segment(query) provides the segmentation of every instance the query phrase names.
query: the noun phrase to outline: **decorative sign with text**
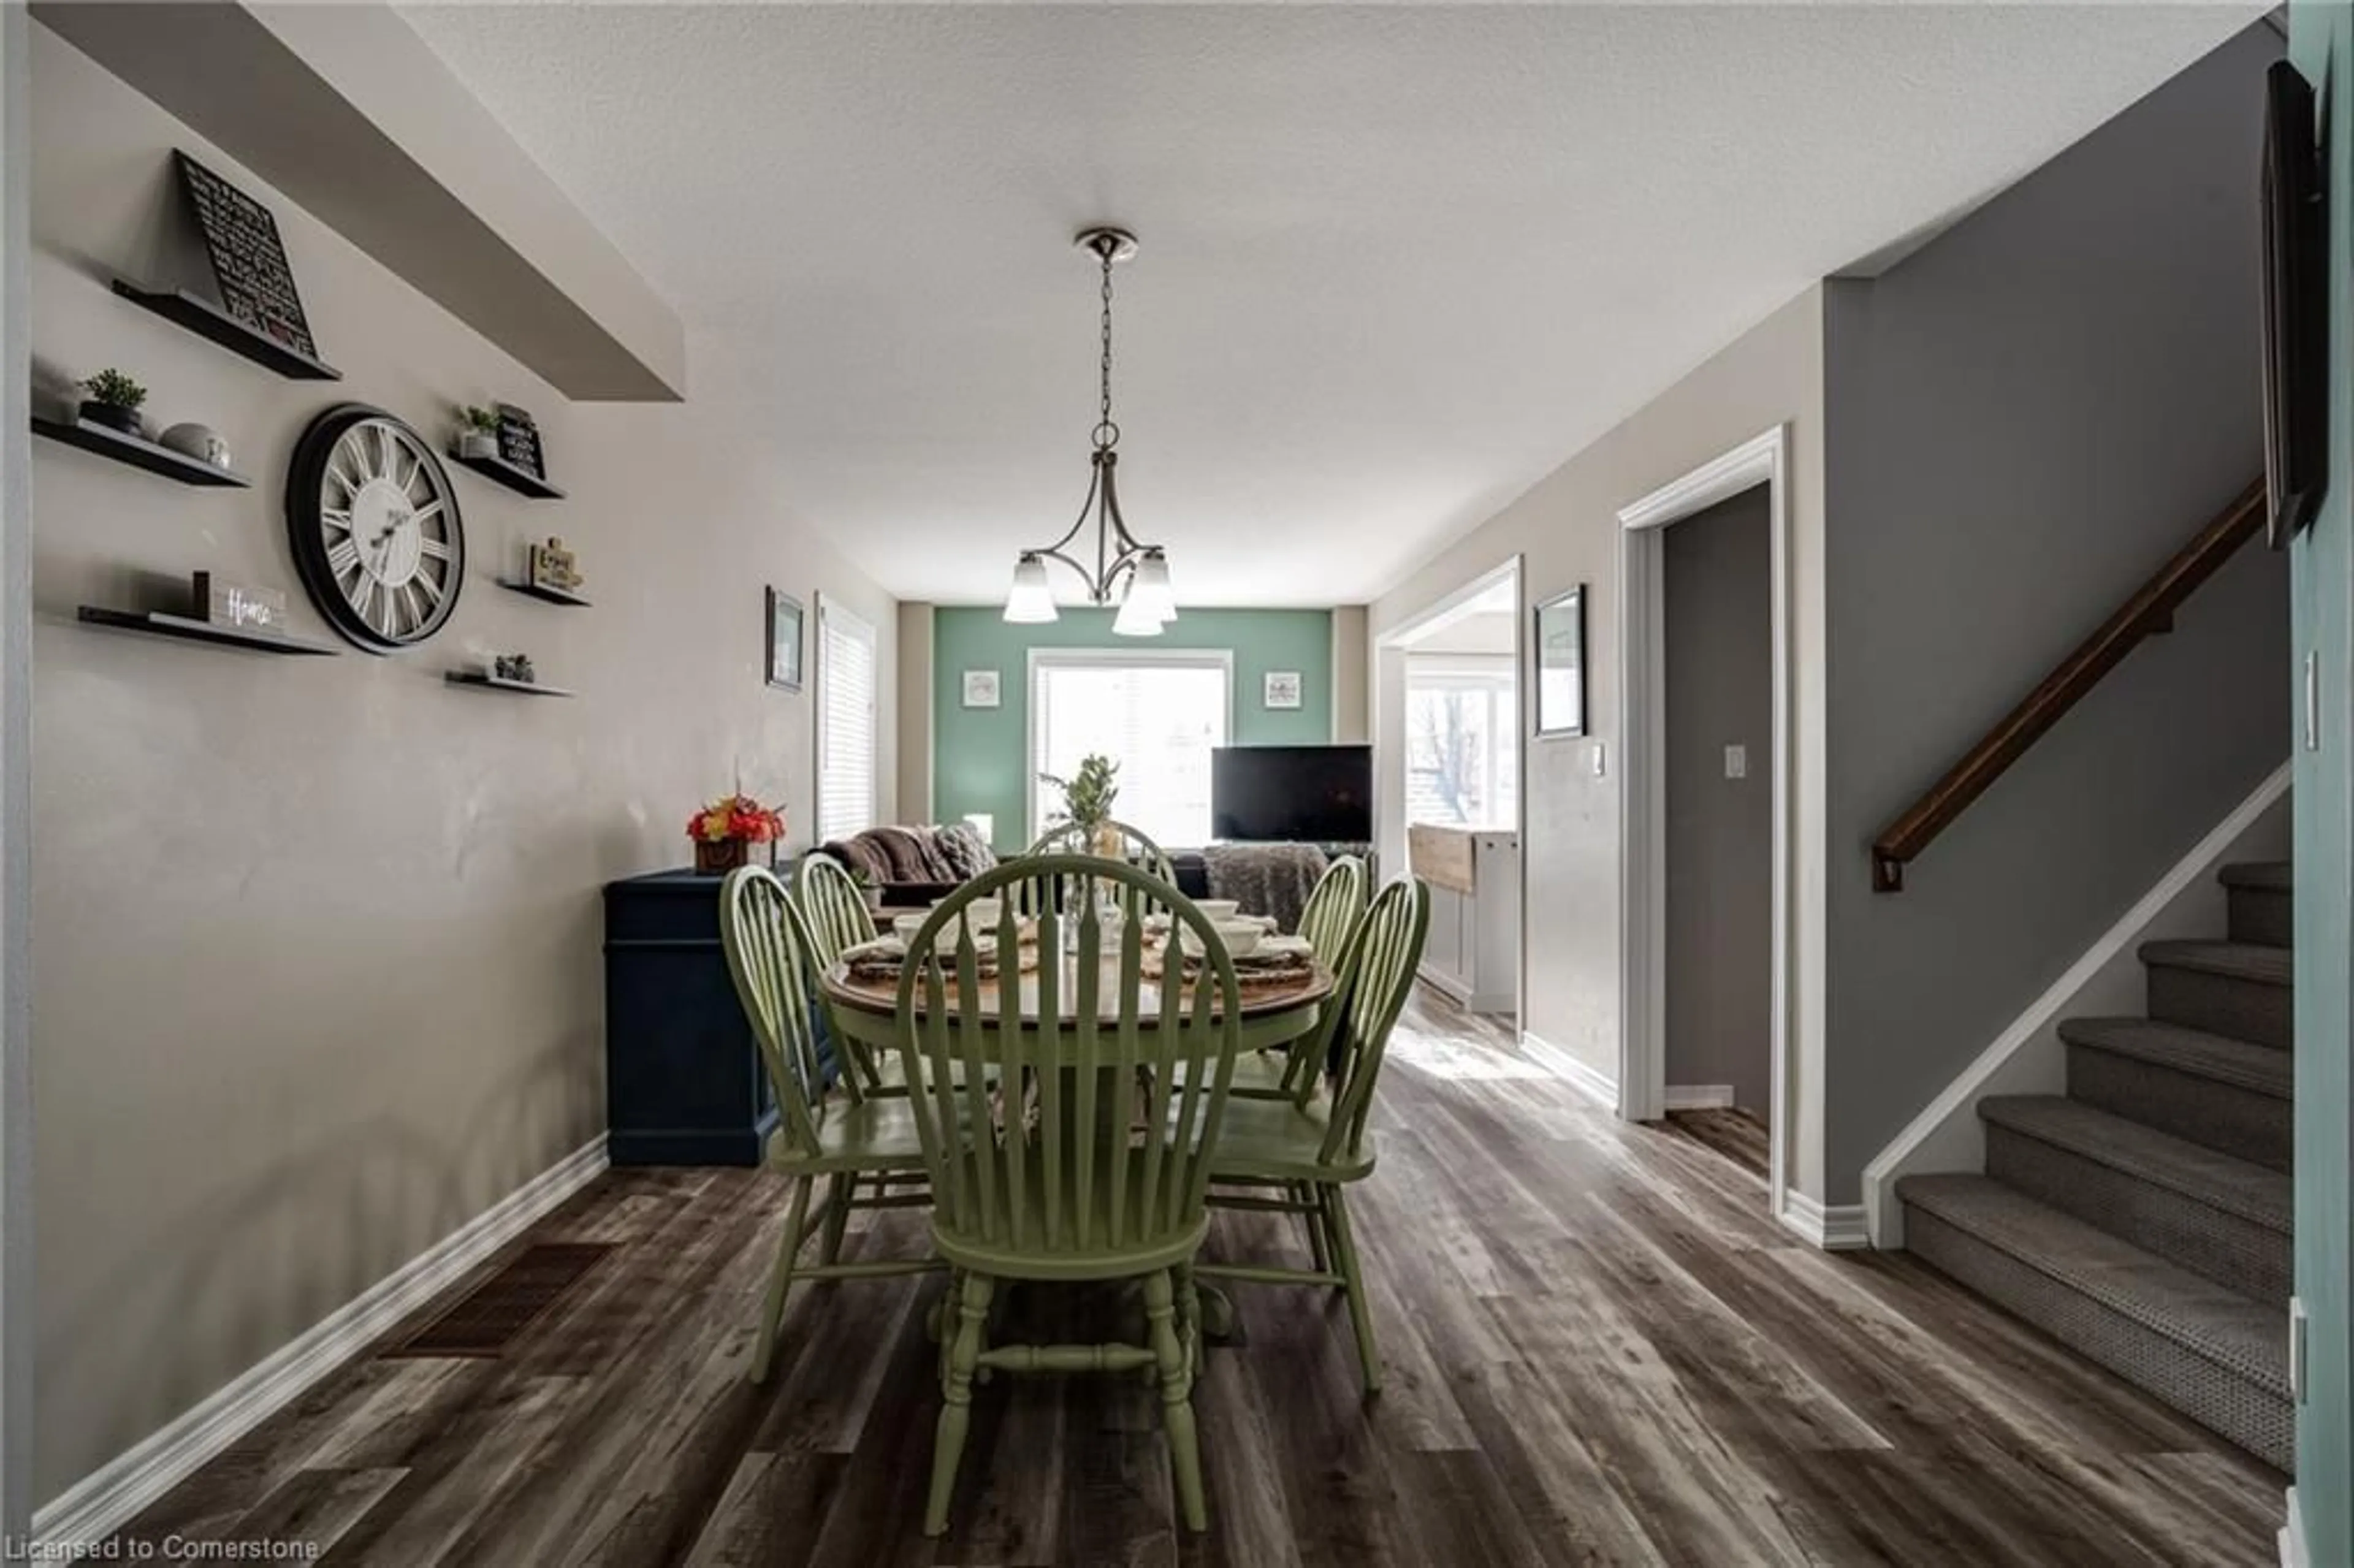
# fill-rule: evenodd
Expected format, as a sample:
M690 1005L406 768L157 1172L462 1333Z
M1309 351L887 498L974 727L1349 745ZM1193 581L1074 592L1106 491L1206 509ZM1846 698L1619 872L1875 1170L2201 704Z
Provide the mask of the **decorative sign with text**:
M532 586L553 588L567 593L578 593L583 586L583 578L578 568L575 554L564 546L559 537L550 536L545 543L528 546L527 580Z
M196 616L213 625L280 633L287 630L287 597L280 590L223 581L204 571L194 573L193 603Z
M186 199L206 243L223 310L235 320L312 359L318 356L274 217L269 209L184 153L175 151L175 157Z
M500 403L495 406L499 455L503 461L544 481L546 477L545 457L536 426L528 412L512 405Z

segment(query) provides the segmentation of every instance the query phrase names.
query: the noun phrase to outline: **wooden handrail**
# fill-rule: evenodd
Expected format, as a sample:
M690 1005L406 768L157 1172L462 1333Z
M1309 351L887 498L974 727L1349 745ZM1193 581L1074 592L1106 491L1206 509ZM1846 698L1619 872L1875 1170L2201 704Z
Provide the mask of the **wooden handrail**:
M2171 630L2174 611L2264 525L2266 511L2264 485L2261 479L2248 488L2140 588L1914 804L1882 832L1872 846L1874 891L1901 891L1904 867L1958 817L2045 733L2147 637Z

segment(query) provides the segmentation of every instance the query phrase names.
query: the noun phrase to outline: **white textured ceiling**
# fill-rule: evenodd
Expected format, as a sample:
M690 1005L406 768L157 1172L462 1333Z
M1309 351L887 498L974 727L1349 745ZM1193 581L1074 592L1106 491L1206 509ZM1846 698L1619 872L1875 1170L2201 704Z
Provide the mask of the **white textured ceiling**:
M416 6L412 25L684 316L695 401L725 404L790 460L788 510L815 520L892 592L952 603L1000 599L1016 547L1052 538L1078 508L1095 408L1096 281L1069 238L1091 221L1133 228L1144 249L1118 274L1122 496L1132 526L1168 546L1183 603L1323 604L1368 599L1819 277L1956 210L2044 160L2250 21L2259 6L1372 7L582 5Z

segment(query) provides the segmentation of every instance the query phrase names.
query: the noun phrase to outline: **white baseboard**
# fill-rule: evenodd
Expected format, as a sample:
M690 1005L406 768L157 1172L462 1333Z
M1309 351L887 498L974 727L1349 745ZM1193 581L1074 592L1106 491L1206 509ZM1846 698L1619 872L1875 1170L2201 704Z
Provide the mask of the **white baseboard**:
M1668 1085L1665 1088L1665 1108L1669 1110L1718 1108L1727 1108L1735 1106L1734 1087L1729 1085Z
M1822 1250L1851 1250L1872 1245L1862 1203L1828 1206L1795 1189L1785 1189L1779 1220L1787 1227Z
M1533 1059L1556 1075L1577 1086L1615 1112L1619 1105L1617 1081L1585 1065L1572 1054L1532 1033L1523 1031L1522 1037L1522 1046Z
M2137 956L2141 941L2163 937L2219 935L2225 899L2212 878L2220 865L2241 858L2281 858L2286 851L2286 812L2275 811L2290 789L2291 768L2285 763L2186 855L1999 1035L1866 1166L1862 1179L1864 1206L1872 1244L1886 1250L1903 1245L1902 1206L1893 1196L1896 1181L1905 1174L1982 1170L1985 1146L1975 1106L1988 1095L2059 1093L2065 1086L2065 1049L2056 1032L2062 1018L2091 1013L2139 1013L2145 1005L2146 980Z
M1417 979L1438 991L1458 1005L1467 1007L1472 996L1470 987L1458 979L1426 963L1417 968Z
M369 1344L398 1322L603 1172L609 1167L602 1133L167 1425L37 1510L32 1521L35 1540L67 1551L105 1540L175 1486Z
M2306 1543L2298 1506L2296 1489L2292 1485L2286 1489L2285 1499L2286 1510L2285 1522L2278 1533L2277 1543L2281 1568L2314 1568Z

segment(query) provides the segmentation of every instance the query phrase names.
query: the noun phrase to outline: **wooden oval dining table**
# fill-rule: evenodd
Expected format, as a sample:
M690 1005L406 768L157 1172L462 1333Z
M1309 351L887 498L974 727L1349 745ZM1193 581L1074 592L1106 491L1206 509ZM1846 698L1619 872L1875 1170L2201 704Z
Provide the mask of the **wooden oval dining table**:
M1286 1049L1314 1033L1335 984L1331 971L1320 962L1300 972L1243 984L1241 991L1240 1052ZM822 977L821 989L839 1029L872 1052L887 1053L898 1050L897 979L854 980L846 962L837 962ZM1059 978L1057 1014L1066 1025L1074 1021L1078 987L1075 959L1065 955ZM1104 959L1098 994L1103 1022L1116 1022L1118 961L1117 949ZM1141 984L1140 1028L1148 1033L1158 1026L1162 1003L1158 984L1148 976ZM1023 974L1022 1014L1026 1024L1039 1022L1040 985L1034 970ZM997 980L981 984L980 1009L993 1038L1002 1009ZM951 985L950 1008L953 1016L958 1003Z

